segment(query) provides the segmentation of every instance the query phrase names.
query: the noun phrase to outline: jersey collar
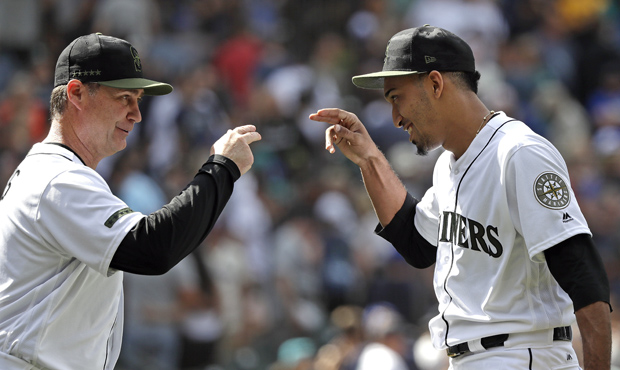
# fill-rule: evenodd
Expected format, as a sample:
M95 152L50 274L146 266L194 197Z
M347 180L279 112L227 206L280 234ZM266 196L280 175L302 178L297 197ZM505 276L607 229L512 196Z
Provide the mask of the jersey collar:
M505 113L500 110L493 115L471 143L463 155L455 162L454 155L450 155L450 166L452 170L460 167L467 166L473 161L487 144L491 138L496 129L500 127L502 123L508 119Z
M65 145L60 143L55 143L48 142L44 143L37 143L33 146L27 156L38 154L44 154L59 155L73 162L85 165L84 161L75 153L72 149Z

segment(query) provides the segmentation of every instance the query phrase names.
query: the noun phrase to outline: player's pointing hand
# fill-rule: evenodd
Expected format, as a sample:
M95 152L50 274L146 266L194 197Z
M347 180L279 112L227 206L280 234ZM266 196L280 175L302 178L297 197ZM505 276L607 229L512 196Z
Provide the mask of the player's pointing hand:
M329 108L327 109L322 109L309 116L310 120L329 123L331 126L326 129L326 136L325 148L331 153L335 153L335 145L339 148L348 159L360 166L378 149L370 137L365 127L356 115L350 112L335 108Z
M250 169L253 163L254 159L252 152L249 146L252 143L261 139L261 135L256 131L256 127L252 125L245 125L231 129L213 144L211 150L211 154L217 154L222 155L232 160L238 167L242 176Z

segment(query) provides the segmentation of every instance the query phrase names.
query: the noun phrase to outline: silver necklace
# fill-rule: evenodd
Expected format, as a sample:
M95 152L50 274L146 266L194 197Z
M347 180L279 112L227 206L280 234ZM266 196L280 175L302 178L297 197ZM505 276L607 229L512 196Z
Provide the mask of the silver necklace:
M476 133L476 135L478 134L486 122L488 118L494 114L495 113L494 110L491 110L488 114L484 116L479 128L478 129Z

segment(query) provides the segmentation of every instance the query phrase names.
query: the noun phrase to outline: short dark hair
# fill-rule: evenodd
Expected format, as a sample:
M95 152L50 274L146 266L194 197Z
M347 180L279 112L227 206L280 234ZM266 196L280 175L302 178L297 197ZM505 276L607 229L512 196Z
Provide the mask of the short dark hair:
M458 87L465 90L470 90L477 94L478 92L478 84L481 74L477 71L472 72L460 71L455 72L447 72L447 73L455 84Z

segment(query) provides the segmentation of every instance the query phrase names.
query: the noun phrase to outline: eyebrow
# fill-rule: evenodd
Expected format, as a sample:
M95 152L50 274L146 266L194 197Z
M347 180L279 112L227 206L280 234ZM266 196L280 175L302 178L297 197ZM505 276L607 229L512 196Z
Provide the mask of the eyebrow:
M137 97L141 97L144 96L144 90L140 91L140 89L130 89L126 90L129 91L137 95L139 96Z

